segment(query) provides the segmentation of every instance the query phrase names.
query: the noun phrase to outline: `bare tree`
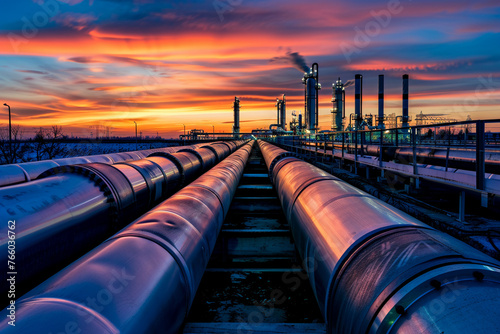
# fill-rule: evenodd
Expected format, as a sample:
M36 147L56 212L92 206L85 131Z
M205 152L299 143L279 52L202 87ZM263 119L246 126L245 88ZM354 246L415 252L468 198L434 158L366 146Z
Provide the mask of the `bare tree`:
M21 141L24 131L20 125L12 125L12 152L9 137L9 127L4 127L0 128L0 162L3 164L7 163L7 164L19 162L24 162L29 161L29 155L30 147L25 143Z
M57 157L63 157L67 156L68 152L67 147L60 141L65 137L63 133L62 126L55 125L48 129L45 133L45 144L44 153L47 155L48 159L53 159Z
M36 154L35 155L36 161L40 161L43 160L44 151L45 143L45 134L44 130L41 126L37 132L36 132L35 136L32 141L31 146L32 151Z

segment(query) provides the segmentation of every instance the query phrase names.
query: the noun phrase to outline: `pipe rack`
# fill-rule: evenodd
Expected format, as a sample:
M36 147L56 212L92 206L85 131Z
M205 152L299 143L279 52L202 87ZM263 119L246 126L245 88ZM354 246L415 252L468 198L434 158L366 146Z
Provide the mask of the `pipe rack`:
M4 313L0 325L1 333L28 332L62 332L103 333L178 333L187 314L206 266L253 145L253 141L245 145L195 181L126 227L95 249L18 300L16 314L16 327L9 326Z
M17 276L17 285L19 293L28 291L50 275L95 246L127 224L190 182L241 146L245 141L228 142L217 142L197 148L173 153L155 152L143 159L112 164L100 163L91 163L55 167L42 173L37 180L16 185L0 188L0 218L4 221L16 221L16 269L21 274ZM8 225L3 223L0 227L0 259L6 264L8 259ZM4 280L0 284L2 293L8 291L8 282Z

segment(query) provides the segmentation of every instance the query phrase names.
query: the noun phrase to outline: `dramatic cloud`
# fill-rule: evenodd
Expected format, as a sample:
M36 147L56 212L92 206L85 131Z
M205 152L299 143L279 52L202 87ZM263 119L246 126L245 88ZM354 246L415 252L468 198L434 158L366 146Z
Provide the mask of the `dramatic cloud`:
M75 13L71 13L65 12L67 13L61 13L53 17L53 21L65 27L69 27L78 30L82 30L88 28L92 22L94 22L98 19L94 15L88 14Z
M410 113L446 114L451 118L496 118L498 113L500 84L500 59L498 14L500 7L497 1L442 0L400 1L400 10L389 15L387 1L360 0L353 2L284 0L228 1L228 7L218 11L211 1L189 0L180 2L147 0L60 0L58 10L49 13L43 0L10 2L3 10L0 25L0 87L2 100L11 104L15 122L29 128L59 124L83 135L90 132L89 126L104 122L113 124L116 134L131 134L134 130L132 120L140 119L141 132L172 137L184 132L181 124L211 132L212 124L220 131L231 132L233 96L241 98L242 131L267 127L274 121L276 97L286 94L288 114L304 109L302 75L316 61L320 66L320 127L328 129L331 123L331 85L339 76L347 88L352 86L355 73L363 74L364 112L375 114L377 110L377 77L385 73L386 111L399 114L401 110L401 74L410 74ZM346 91L346 114L353 108L353 89ZM48 20L35 21L44 15Z

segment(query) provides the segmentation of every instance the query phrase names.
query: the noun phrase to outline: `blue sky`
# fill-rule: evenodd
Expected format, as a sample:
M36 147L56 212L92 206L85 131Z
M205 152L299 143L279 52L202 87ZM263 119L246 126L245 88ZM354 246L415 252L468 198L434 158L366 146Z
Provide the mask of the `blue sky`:
M289 55L296 52L309 65L317 61L320 66L320 127L328 130L331 122L331 84L340 76L344 82L360 72L364 78L364 112L376 114L377 75L386 75L386 111L401 114L401 74L410 74L410 113L442 114L453 119L499 118L500 92L500 4L496 1L376 1L276 0L256 1L242 0L186 1L180 2L145 0L126 1L96 0L23 0L6 3L0 15L0 89L2 100L12 105L14 122L28 128L60 124L69 131L85 135L93 124L113 125L115 134L126 135L133 130L133 120L138 121L145 134L149 132L175 137L183 131L182 123L187 123L189 128L203 128L210 132L213 124L219 131L230 131L232 124L231 100L240 95L242 104L242 131L273 124L275 116L274 102L283 92L288 96L288 113L303 110L302 74ZM347 88L347 113L353 108L353 88Z

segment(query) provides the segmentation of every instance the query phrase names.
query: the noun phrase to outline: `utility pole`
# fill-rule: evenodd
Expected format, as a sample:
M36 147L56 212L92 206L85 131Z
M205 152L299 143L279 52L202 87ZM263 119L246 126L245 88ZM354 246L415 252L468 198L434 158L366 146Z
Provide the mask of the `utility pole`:
M133 121L135 125L135 129L136 145L136 152L138 149L138 144L137 129L137 125L136 121Z
M4 106L7 106L9 111L9 139L10 159L10 163L13 163L13 159L12 144L12 138L11 121L11 110L10 106L6 103L4 103Z
M184 144L182 145L185 145L185 141L186 129L185 124L182 124L184 128L183 142Z

